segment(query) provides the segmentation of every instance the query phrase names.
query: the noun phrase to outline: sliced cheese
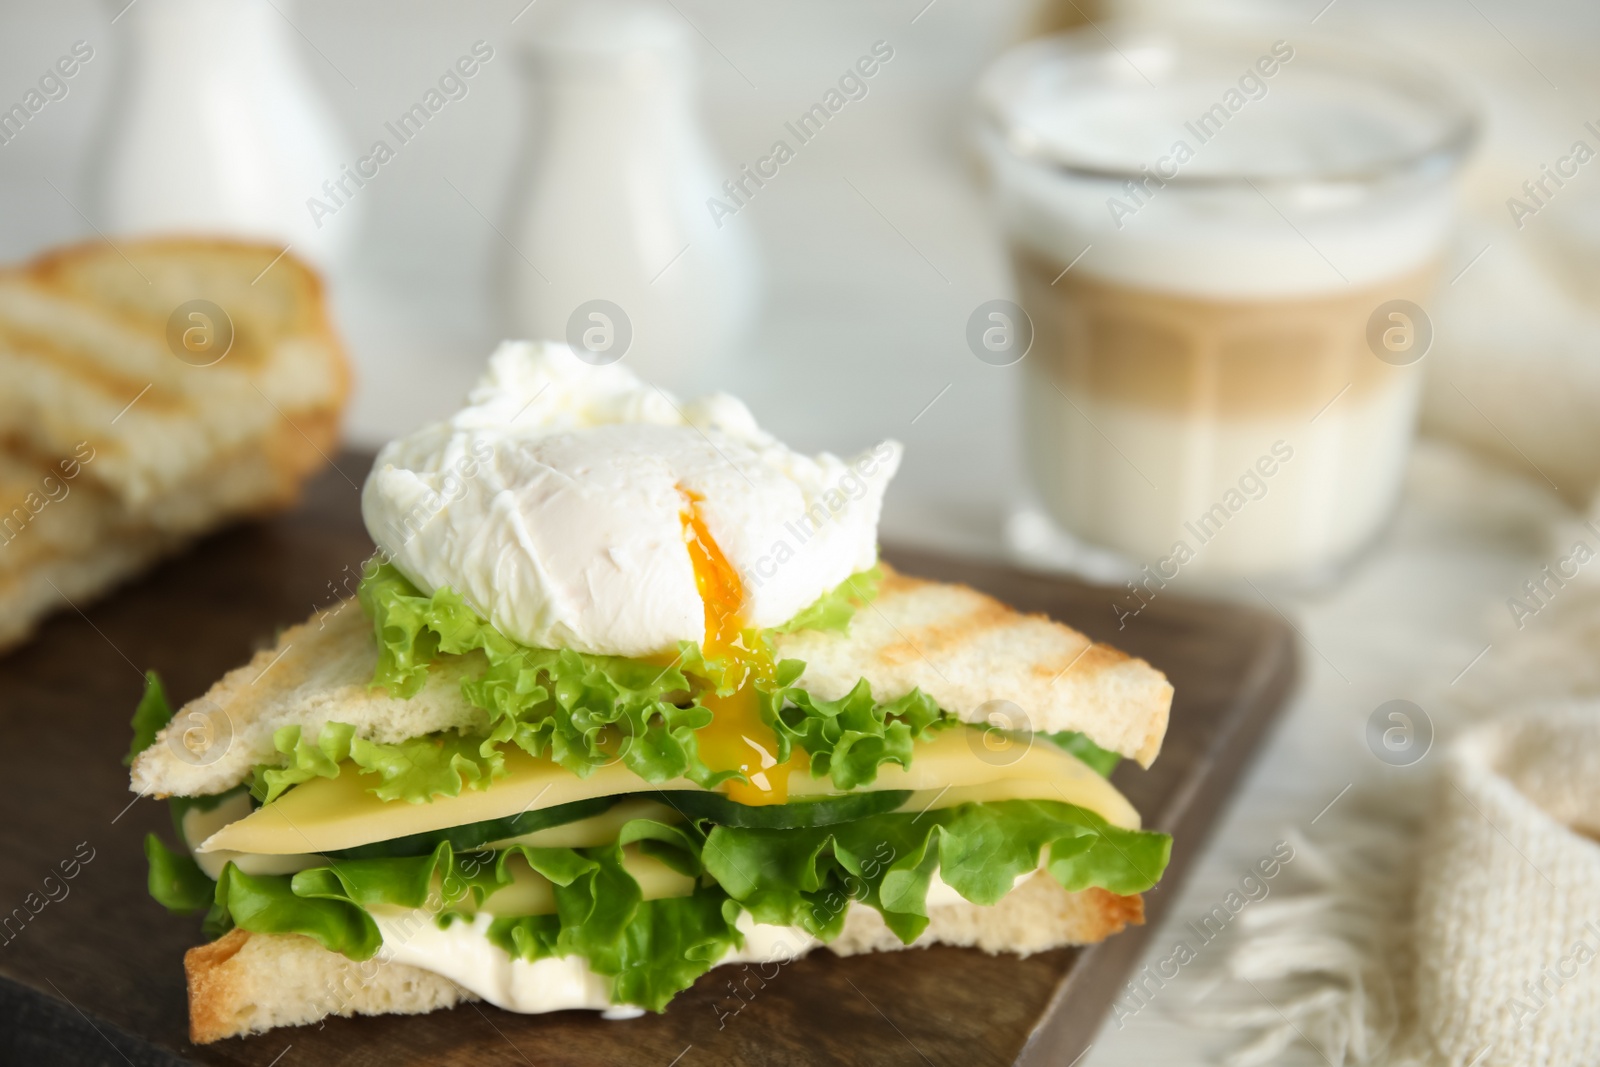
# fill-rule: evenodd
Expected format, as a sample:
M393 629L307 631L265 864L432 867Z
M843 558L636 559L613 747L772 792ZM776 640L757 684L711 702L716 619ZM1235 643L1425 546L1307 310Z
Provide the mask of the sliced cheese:
M218 849L198 851L193 843L203 842L221 828L250 814L251 808L247 796L231 797L209 811L189 809L183 819L183 836L201 869L213 880L218 880L226 863L233 862L243 873L255 876L288 874L336 862L323 855L308 853L265 854ZM622 825L634 819L649 819L670 824L682 821L682 815L667 805L643 799L623 801L600 814L487 844L481 850L502 850L512 846L583 848L610 844L617 841Z
M456 797L438 797L428 803L385 802L371 793L368 780L347 767L337 778L308 781L246 817L220 829L200 845L198 852L225 850L273 855L331 851L597 797L700 787L682 778L653 786L619 763L603 767L582 779L552 761L512 749L506 752L507 774L483 790L466 789ZM1035 743L1019 753L1009 749L1000 756L983 745L979 731L958 728L945 731L916 747L910 769L886 763L866 790L944 791L965 787L999 787L966 794L968 800L1016 796L1059 800L1092 810L1117 826L1138 828L1139 815L1112 785L1082 762L1051 743ZM790 778L789 795L795 799L839 794L830 781L800 773Z
M468 788L455 797L437 797L428 802L383 801L370 792L371 780L347 765L335 779L311 779L246 817L226 827L201 844L199 852L225 849L262 853L325 852L492 819L596 797L627 794L655 788L618 763L603 767L582 779L548 759L532 757L514 747L506 751L506 775L484 790ZM693 789L698 787L686 779L673 779L660 788Z

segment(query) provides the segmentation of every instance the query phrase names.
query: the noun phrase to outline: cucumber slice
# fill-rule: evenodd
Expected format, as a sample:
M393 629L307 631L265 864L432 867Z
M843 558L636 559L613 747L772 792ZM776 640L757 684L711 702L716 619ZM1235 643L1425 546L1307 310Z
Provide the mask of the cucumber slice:
M338 859L361 859L429 855L441 841L449 841L455 851L471 851L489 843L568 823L603 813L629 796L619 795L586 799L548 808L524 812L517 815L425 832L326 853L330 857Z
M660 791L657 795L691 819L704 819L724 826L746 828L793 829L827 826L894 811L903 805L911 795L910 790L880 790L796 801L787 804L755 806L738 803L715 791Z

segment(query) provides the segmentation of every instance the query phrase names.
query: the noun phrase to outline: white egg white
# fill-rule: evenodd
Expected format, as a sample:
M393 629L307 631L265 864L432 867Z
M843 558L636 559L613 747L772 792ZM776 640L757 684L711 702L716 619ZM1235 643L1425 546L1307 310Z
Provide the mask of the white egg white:
M621 365L592 366L555 343L506 342L491 356L487 372L455 416L388 444L381 452L363 490L363 518L380 551L425 593L450 586L505 635L530 646L627 656L674 652L680 640L704 644L704 610L684 536L683 516L692 496L712 538L744 582L744 625L763 628L782 624L852 574L875 564L882 496L902 457L899 443L885 440L851 459L797 454L760 429L744 403L723 393L683 402L641 381Z

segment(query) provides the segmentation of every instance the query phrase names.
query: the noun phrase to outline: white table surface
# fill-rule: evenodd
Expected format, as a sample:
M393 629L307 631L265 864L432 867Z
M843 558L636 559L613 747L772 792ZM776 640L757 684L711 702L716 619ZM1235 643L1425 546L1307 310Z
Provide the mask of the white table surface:
M754 228L768 279L762 321L745 354L716 376L718 385L747 399L762 423L799 448L846 451L892 435L909 450L885 511L883 538L1000 558L1004 518L1021 495L1014 411L1015 370L984 366L966 350L963 325L977 303L1011 293L1004 260L962 139L964 104L974 74L1015 32L1022 6L970 3L764 4L760 19L705 0L679 6L729 60L708 55L703 96L724 160L754 159L788 115L803 108L877 38L893 41L898 52L865 99L843 115L730 224ZM1435 715L1442 743L1451 730L1444 693L1485 645L1504 638L1504 599L1548 558L1540 533L1554 506L1535 488L1479 471L1435 446L1414 461L1406 502L1392 528L1335 592L1277 600L1304 635L1304 685L1239 790L1166 924L1154 932L1149 963L1167 954L1180 923L1208 910L1291 825L1305 828L1350 783L1381 781L1385 769L1368 751L1361 731L1374 707L1395 696L1415 700ZM507 200L522 91L512 62L486 69L454 125L439 124L375 183L356 260L333 281L334 302L361 376L347 426L353 442L370 445L452 409L501 333L488 276L500 238L440 180L446 176L493 217ZM10 259L91 232L93 144L112 91L119 41L108 7L82 1L49 6L0 6L0 97L19 94L41 66L79 37L93 41L105 60L86 69L68 97L0 154L0 254ZM429 82L444 63L478 36L512 42L551 5L511 27L522 1L410 8L402 19L372 0L292 10L298 30L361 88L353 90L310 52L306 61L356 140ZM1201 1062L1216 1041L1182 1021L1180 1009L1199 981L1194 967L1123 1027L1108 1021L1084 1062L1095 1066ZM1326 23L1347 27L1375 5L1347 0ZM1480 32L1462 54L1488 49Z

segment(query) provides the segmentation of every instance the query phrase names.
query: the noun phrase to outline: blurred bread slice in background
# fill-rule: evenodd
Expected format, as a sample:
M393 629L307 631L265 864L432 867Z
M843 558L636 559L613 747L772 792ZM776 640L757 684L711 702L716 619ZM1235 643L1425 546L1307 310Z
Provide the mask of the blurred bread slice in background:
M24 638L45 613L90 599L192 538L233 519L266 513L294 503L302 483L333 451L349 382L348 363L324 306L321 281L306 265L276 246L217 239L172 238L70 246L0 273L0 650Z
M131 521L115 497L82 475L83 464L74 457L48 465L0 451L0 652L25 639L43 616L72 604L81 605L183 544L184 535Z
M47 459L68 454L84 440L98 453L85 472L136 513L178 517L191 510L203 526L206 503L162 514L198 486L235 495L218 506L234 510L253 502L263 509L292 499L305 473L318 467L334 439L348 384L346 360L327 319L319 279L310 269L277 247L228 241L175 239L76 246L46 254L27 266L0 272L0 431L19 450ZM169 329L175 311L199 300L224 311L233 336L223 352L227 324L196 307Z

